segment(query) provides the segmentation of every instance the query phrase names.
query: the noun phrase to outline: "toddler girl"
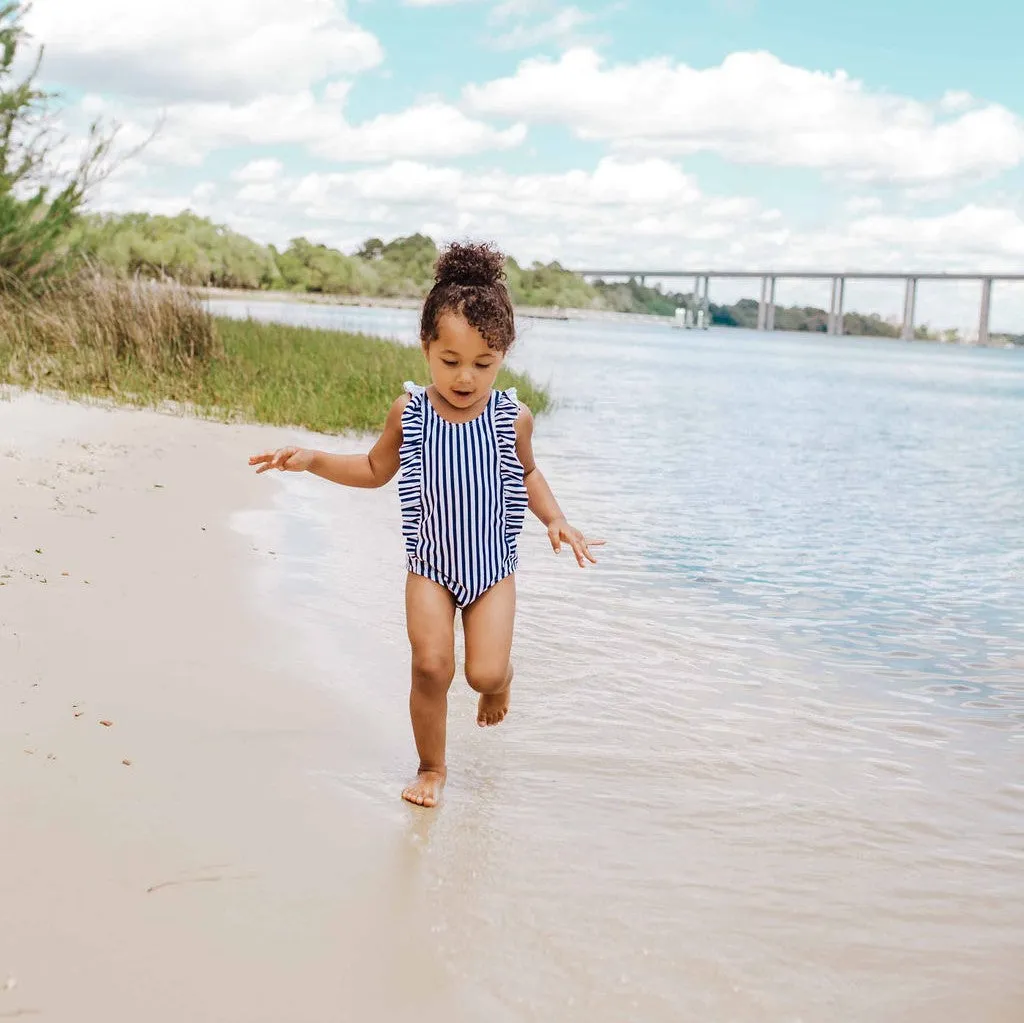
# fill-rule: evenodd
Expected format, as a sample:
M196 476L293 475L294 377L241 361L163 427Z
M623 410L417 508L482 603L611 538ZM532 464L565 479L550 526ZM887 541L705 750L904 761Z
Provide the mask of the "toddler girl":
M445 780L447 694L455 673L454 619L461 609L465 639L465 675L470 686L480 694L476 721L482 726L498 725L508 713L513 672L511 658L516 596L517 543L527 508L546 526L554 552L569 544L580 566L596 561L589 548L597 545L568 523L535 462L532 449L533 417L513 390L494 391L494 382L515 337L513 309L504 281L503 256L489 245L451 246L438 260L434 285L423 306L420 335L432 382L426 389L410 383L391 407L383 432L367 455L342 455L291 447L254 456L248 462L262 472L272 469L309 472L336 483L357 487L382 487L397 474L407 562L406 613L412 660L410 710L419 763L417 777L403 790L403 799L424 807L437 806Z

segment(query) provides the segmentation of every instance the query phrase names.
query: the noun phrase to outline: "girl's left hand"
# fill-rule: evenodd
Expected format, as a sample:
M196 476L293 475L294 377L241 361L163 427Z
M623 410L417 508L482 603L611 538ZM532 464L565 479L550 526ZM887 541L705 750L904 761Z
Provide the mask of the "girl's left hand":
M604 546L605 540L587 540L579 530L572 526L564 518L556 520L549 525L548 530L549 539L556 554L560 553L562 542L570 545L581 568L585 567L586 560L596 565L597 561L590 551L590 547Z

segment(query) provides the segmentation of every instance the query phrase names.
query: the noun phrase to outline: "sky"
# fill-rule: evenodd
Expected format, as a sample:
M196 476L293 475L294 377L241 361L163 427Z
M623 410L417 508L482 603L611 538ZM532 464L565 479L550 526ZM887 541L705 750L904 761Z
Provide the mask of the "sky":
M118 145L127 158L93 198L94 209L175 214L187 208L263 241L283 245L299 235L353 252L364 239L425 232L439 241L468 238L493 240L522 262L557 260L569 267L873 270L1024 271L1024 77L1017 73L1024 5L1012 0L938 4L914 0L574 0L174 0L34 0L26 26L44 50L42 82L57 92L71 146L93 119L119 126ZM920 284L918 321L969 329L977 324L978 285ZM902 305L901 284L850 282L846 307L896 316ZM992 328L1024 332L1024 285L995 286ZM782 281L778 301L827 303L827 283ZM753 292L750 283L714 282L711 299L725 302Z

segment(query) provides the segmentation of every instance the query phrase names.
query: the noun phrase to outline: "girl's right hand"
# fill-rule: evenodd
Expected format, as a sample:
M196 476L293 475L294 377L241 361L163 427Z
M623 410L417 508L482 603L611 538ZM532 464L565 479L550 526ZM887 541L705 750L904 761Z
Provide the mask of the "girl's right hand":
M297 447L285 447L272 452L266 452L250 457L249 466L256 466L256 472L261 473L271 469L300 472L308 470L312 464L315 453L310 450Z

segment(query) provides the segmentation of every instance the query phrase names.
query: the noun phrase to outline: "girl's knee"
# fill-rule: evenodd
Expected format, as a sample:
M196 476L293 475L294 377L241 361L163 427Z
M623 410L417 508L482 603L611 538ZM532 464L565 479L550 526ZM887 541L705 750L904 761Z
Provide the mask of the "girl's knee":
M412 672L413 687L424 690L447 690L454 678L455 668L454 662L451 658L441 655L420 654L413 657Z
M490 666L466 664L466 679L471 688L480 694L489 694L499 692L507 687L509 680L509 671L507 666L500 670Z

